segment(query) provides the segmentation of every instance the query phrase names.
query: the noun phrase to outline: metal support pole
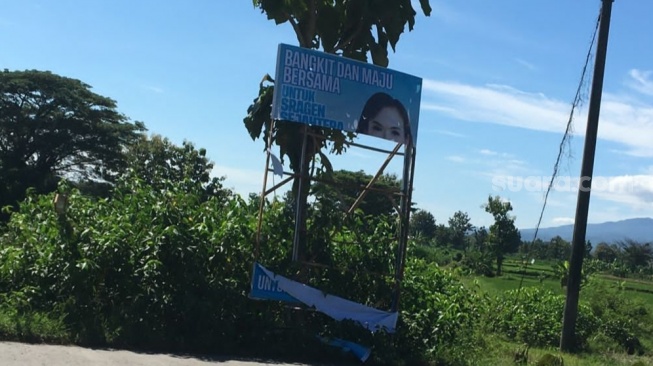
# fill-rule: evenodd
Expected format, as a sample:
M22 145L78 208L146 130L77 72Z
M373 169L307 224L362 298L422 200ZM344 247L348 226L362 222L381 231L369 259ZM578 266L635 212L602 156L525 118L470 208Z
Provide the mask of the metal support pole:
M274 131L275 122L273 119L270 124L270 128L268 132L268 137L266 153L266 160L263 181L263 186L260 198L259 207L257 226L256 238L255 245L255 261L258 261L260 253L260 244L262 224L264 206L265 202L267 181L270 161L270 151L272 143Z
M305 212L307 195L304 193L307 178L306 159L306 154L308 135L308 125L303 125L303 137L300 164L300 171L299 175L296 195L295 228L293 244L292 260L296 262L300 260L301 251L300 247L305 240L305 220L306 222Z
M403 183L400 207L400 224L399 243L397 251L397 257L395 273L395 292L391 307L391 311L398 312L401 289L401 283L403 279L405 263L409 232L409 228L412 197L414 171L415 167L416 150L411 141L406 147L404 158Z
M593 78L588 117L586 134L574 226L567 290L560 344L561 351L570 352L576 348L575 328L577 317L583 258L585 247L586 230L596 145L604 74L612 4L613 0L602 0L596 59Z
M402 144L398 143L394 149L389 155L384 162L375 175L366 186L362 192L361 192L347 212L348 215L352 214L365 197L370 189L382 175L385 169L395 155L396 155Z

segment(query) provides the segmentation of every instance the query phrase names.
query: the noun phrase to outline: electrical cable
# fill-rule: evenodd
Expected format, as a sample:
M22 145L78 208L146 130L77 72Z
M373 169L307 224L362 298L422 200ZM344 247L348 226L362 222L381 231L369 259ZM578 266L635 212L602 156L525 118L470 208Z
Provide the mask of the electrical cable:
M570 142L575 112L582 104L584 100L583 94L584 86L587 87L586 79L588 67L592 58L596 38L600 24L601 16L601 10L596 21L595 28L593 32L578 86L573 100L570 113L564 134L559 146L557 158L553 168L553 172L546 191L542 207L534 233L532 243L536 240L546 207L548 198L558 174L562 157L566 150L566 146L570 145ZM526 273L527 263L523 268L518 290L522 288L524 277Z
M549 195L559 171L560 162L565 151L565 146L569 145L572 131L573 121L576 109L580 107L584 101L583 94L583 86L587 85L586 80L587 71L592 55L600 23L600 15L599 13L586 57L578 87L574 99L573 99L571 111L567 123L565 132L559 146L559 149L556 161L554 165L553 172L546 191L543 204L534 233L533 242L535 242L543 217Z

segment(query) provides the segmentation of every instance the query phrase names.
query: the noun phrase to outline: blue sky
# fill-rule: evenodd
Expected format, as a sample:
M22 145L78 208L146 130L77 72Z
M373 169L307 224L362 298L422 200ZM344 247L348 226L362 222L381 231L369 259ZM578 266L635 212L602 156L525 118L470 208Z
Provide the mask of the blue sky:
M459 210L467 212L475 225L491 225L492 219L481 207L490 193L511 201L519 228L534 227L543 201L544 188L535 183L549 181L600 6L600 0L533 0L469 1L432 0L433 12L429 18L419 14L413 32L403 34L395 53L390 55L390 68L423 78L414 198L419 208L430 210L441 224ZM95 92L116 99L119 110L134 120L144 121L151 133L160 134L179 144L185 139L206 148L216 166L214 174L227 177L226 184L242 194L261 190L264 162L263 143L250 140L242 121L264 74L274 72L278 43L298 43L289 24L275 25L247 0L154 1L0 0L0 68L48 70L89 83ZM653 217L653 47L652 1L614 1L599 136L594 172L596 179L590 206L590 223L637 217ZM576 204L576 182L580 170L587 109L586 102L575 119L569 157L564 158L556 191L551 194L542 227L572 223ZM354 148L344 157L333 157L334 167L374 173L385 157ZM370 138L362 141L380 147L392 147L383 140ZM388 170L400 172L400 164L392 163Z

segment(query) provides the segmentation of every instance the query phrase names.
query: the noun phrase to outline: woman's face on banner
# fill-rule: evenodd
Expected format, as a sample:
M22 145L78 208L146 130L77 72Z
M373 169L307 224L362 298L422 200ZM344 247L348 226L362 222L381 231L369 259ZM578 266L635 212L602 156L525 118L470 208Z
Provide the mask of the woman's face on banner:
M403 119L399 111L394 107L384 107L379 112L369 123L368 128L368 134L374 136L379 137L401 143L405 143L404 123Z

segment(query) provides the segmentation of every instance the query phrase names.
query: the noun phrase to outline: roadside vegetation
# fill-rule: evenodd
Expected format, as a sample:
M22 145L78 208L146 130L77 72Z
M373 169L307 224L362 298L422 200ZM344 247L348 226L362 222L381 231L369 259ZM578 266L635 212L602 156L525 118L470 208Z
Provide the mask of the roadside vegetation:
M302 281L326 292L381 309L391 308L398 232L394 208L380 193L370 192L352 215L343 215L340 206L353 202L360 189L338 191L317 183L308 191L314 198L297 197L294 189L286 196L265 199L254 193L244 197L226 189L207 157L207 151L187 141L178 146L163 136L147 135L145 125L118 113L115 101L95 94L83 82L36 70L0 72L0 252L0 340L117 347L151 351L215 353L313 361L356 362L350 354L336 352L318 340L317 335L343 338L373 348L369 364L384 365L579 365L653 365L653 251L650 244L626 240L615 243L587 243L577 332L577 354L558 353L570 244L562 238L529 242L520 237L510 203L495 195L481 203L494 224L476 229L467 213L458 211L445 223L437 223L430 212L416 208L412 214L409 247L401 295L398 333L371 333L349 322L336 322L318 313L272 301L258 301L247 298L255 259L274 271ZM309 12L303 2L254 1L255 6L278 23L292 23L301 46L343 55L387 67L389 45L393 50L405 27L412 28L416 17L409 1L385 1L377 7L348 9L360 2L323 2ZM299 124L278 122L273 138L269 107L274 85L267 76L243 121L250 136L274 144L296 173L301 170ZM372 177L364 172L333 171L325 152L343 153L354 135L313 127L309 155L321 162L315 173L354 187L364 187ZM323 265L305 268L290 260L297 200L307 216L308 260ZM384 174L378 183L385 188L401 186L398 177ZM264 207L260 247L255 246L260 204ZM423 14L431 13L428 0L419 1Z
M511 247L497 245L499 232L514 235L511 229L473 228L466 213L455 213L447 225L437 225L424 210L415 212L401 303L401 315L397 334L370 333L348 322L338 323L316 313L304 313L300 327L294 310L276 302L255 301L248 298L260 197L254 194L245 199L223 188L220 179L208 179L211 165L205 157L206 151L187 143L179 147L157 136L139 139L126 150L127 165L106 193L99 194L88 181L84 192L70 182L62 179L53 193L39 193L29 189L17 208L4 210L11 218L3 224L0 244L0 337L5 340L106 346L166 351L203 352L311 360L347 360L347 356L332 352L316 340L316 334L343 337L373 347L372 364L512 364L514 358L534 361L549 353L556 357L564 299L565 259L570 244L559 237L547 243L520 243ZM585 263L578 332L580 355L564 355L567 364L631 364L651 361L653 296L650 254L645 244L627 242L607 246L614 255L601 257L600 243ZM368 195L363 209L346 218L336 206L338 193L316 186L316 199L308 209L315 259L330 267L310 271L305 281L325 291L380 308L389 308L396 241L396 219L374 194ZM289 260L293 227L291 196L266 201L260 260L279 273L295 274L299 268ZM496 196L487 201L499 209L499 223L509 228L513 225L505 204ZM65 195L67 206L64 212L56 212L52 201ZM341 176L366 182L370 176L340 172ZM397 179L388 175L383 184L398 184ZM333 237L333 227L350 228ZM497 275L497 257L501 257L501 276Z
M105 346L152 350L234 354L304 360L349 360L314 340L316 333L346 338L373 347L372 364L441 364L450 365L513 364L515 357L533 363L548 354L557 357L564 293L564 260L540 257L533 262L528 242L518 247L516 253L506 253L501 276L496 276L496 255L484 256L474 229L468 229L466 251L434 241L439 227L431 238L412 239L401 301L401 315L397 334L370 333L352 324L335 322L317 313L303 313L304 326L296 327L296 313L280 303L248 299L259 196L252 195L246 199L219 188L208 195L205 184L188 180L156 180L145 174L124 174L106 199L85 195L62 180L57 193L67 192L69 205L65 214L57 215L52 204L55 194L28 194L3 228L0 246L0 338L8 340ZM630 260L627 251L622 251L610 264L597 259L595 251L587 261L577 330L580 354L563 356L566 365L650 364L653 344L653 288L646 267L636 267L616 278L612 270ZM391 284L394 218L383 215L368 216L361 210L346 224L354 227L319 255L332 269L311 270L307 282L330 293L381 308L389 306ZM292 207L283 199L267 201L260 258L279 273L293 274L298 268L288 259L292 229ZM326 196L311 211L311 232L317 233L316 242L325 242L333 224L344 224L340 210L329 210Z

